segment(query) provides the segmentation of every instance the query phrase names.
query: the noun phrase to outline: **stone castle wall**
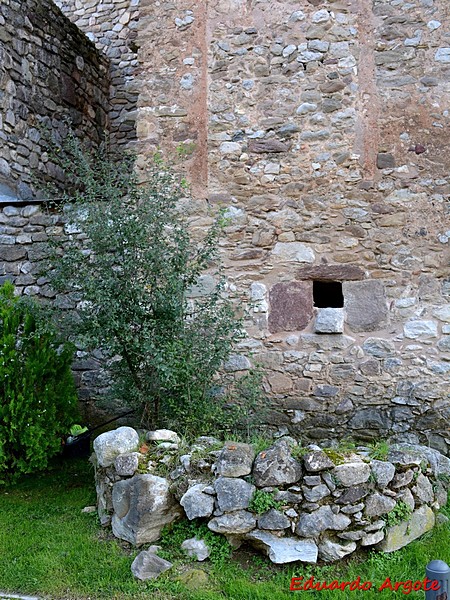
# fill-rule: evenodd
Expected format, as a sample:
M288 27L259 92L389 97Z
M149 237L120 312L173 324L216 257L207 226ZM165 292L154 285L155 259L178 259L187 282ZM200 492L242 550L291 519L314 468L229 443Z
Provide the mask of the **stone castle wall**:
M61 7L110 57L118 69L114 97L123 98L111 115L115 130L127 140L132 128L133 101L126 95L139 93L136 126L140 168L160 148L185 171L192 184L193 198L188 207L194 234L200 236L219 207L224 207L230 220L222 247L228 281L250 312L246 322L247 337L237 349L265 367L272 400L269 420L274 427L304 438L324 440L348 434L365 439L387 437L428 443L445 453L448 449L450 346L450 257L448 104L450 61L450 18L447 0L361 0L278 2L230 0L164 3L142 0L138 3L61 2ZM238 354L226 367L238 373L250 363Z
M109 95L109 79L107 62L89 41L57 8L50 0L2 0L0 10L0 183L9 187L0 189L0 196L3 201L10 199L29 200L33 198L32 176L41 173L59 180L61 174L49 158L38 125L44 124L58 135L64 135L63 117L69 117L75 128L84 138L97 142L107 127ZM9 244L13 243L7 232L2 231L2 243Z
M157 147L176 157L190 176L195 197L190 207L194 230L204 228L217 206L225 207L231 221L223 247L227 277L246 305L254 302L246 326L248 339L240 346L268 369L268 384L273 400L271 422L296 434L321 439L348 434L363 438L391 435L404 439L420 439L446 451L448 442L450 347L450 259L448 102L450 65L449 8L446 0L373 0L246 2L234 0L192 3L182 0L170 5L141 0L138 44L142 87L137 125L142 165ZM237 371L247 365L244 359L232 362Z
M55 0L55 3L72 22L76 24L108 59L110 63L111 84L110 93L110 128L111 144L128 144L134 140L135 136L136 105L138 96L139 80L136 76L138 63L136 42L139 12L139 0L92 0L88 2L77 0Z

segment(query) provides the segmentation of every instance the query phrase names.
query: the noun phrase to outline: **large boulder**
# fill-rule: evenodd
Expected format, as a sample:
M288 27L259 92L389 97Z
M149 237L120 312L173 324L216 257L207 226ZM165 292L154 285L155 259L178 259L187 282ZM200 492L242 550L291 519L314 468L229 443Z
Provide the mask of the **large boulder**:
M129 479L119 481L113 485L112 497L114 513L112 519L112 527L114 535L137 546L146 543L150 543L158 539L164 526L179 518L181 511L169 491L169 484L167 479L150 474L136 475Z
M139 439L138 433L133 428L123 426L111 431L100 434L94 441L93 446L98 462L101 467L107 467L111 466L118 455L132 452L138 449Z
M286 485L294 483L298 481L302 474L302 469L300 464L291 456L290 447L286 441L280 440L267 450L259 453L255 460L253 470L253 477L255 485L259 487Z

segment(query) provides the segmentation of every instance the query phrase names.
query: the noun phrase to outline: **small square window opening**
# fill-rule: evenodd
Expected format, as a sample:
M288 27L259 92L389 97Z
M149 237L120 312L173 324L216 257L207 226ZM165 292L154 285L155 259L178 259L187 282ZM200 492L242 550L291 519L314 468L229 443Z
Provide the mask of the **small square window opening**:
M314 306L318 308L342 308L344 305L344 299L342 291L342 282L324 281L313 281L313 296Z

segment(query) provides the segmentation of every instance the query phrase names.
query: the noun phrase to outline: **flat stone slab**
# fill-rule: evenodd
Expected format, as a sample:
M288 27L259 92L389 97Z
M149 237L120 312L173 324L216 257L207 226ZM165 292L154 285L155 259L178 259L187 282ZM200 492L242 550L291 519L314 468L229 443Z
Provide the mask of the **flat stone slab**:
M271 561L276 564L281 564L298 561L313 563L317 563L318 548L314 541L310 540L301 540L294 538L281 538L265 532L256 530L246 535L245 539L252 543L255 547L263 550L268 556Z
M378 550L388 553L400 549L421 536L425 533L433 528L435 523L435 516L433 510L428 506L424 505L413 512L409 520L392 527L387 528L385 538L377 547Z

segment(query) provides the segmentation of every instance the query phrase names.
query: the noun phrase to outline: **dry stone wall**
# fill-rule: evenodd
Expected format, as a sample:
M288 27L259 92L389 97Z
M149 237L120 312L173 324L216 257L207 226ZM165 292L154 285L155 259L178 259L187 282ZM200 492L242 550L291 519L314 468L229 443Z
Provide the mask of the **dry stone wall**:
M61 180L61 174L46 154L39 127L43 123L52 130L56 136L65 134L66 128L63 122L64 117L70 118L76 130L86 139L97 143L107 126L109 94L109 79L107 62L89 41L58 9L50 0L2 0L0 8L0 199L3 203L18 200L32 200L34 196L32 181L33 173ZM13 233L2 232L2 244L15 244Z
M229 286L249 311L245 325L248 337L237 348L267 369L267 388L272 398L268 419L272 428L315 439L328 439L348 434L365 439L384 437L426 443L448 453L450 346L450 260L448 95L450 91L450 11L447 0L311 0L266 2L237 0L156 2L149 0L97 1L57 0L63 12L89 36L112 63L112 137L121 143L136 139L141 169L159 148L190 178L194 197L186 205L194 234L200 236L220 206L230 219L222 249ZM23 277L18 283L25 293L41 293L30 254L44 232L21 230L23 216L3 210L3 276ZM1 119L9 153L0 164L2 174L28 185L30 168L45 161L33 145L32 133L22 135L21 114L6 110ZM29 24L14 0L5 0L1 9L17 16L17 39L3 27L2 48L21 46ZM14 72L27 85L29 55L18 54ZM238 374L250 364L239 354L225 368ZM53 77L42 87L43 106L52 101ZM58 60L60 33L52 33L52 60ZM11 102L14 86L6 81L3 90L4 107ZM85 73L103 63L94 52L91 64L84 56ZM20 100L20 111L28 111L33 95ZM29 0L30 11L38 20L37 0ZM78 47L93 49L80 34ZM27 50L31 56L42 56L38 47ZM94 118L87 104L84 119ZM27 198L27 186L18 191Z
M239 347L268 369L267 385L273 400L270 422L276 427L317 440L347 434L367 439L385 436L429 443L446 453L448 446L450 347L450 259L448 102L450 61L450 14L447 0L372 0L243 2L239 0L163 3L140 1L139 56L142 82L137 125L142 167L157 148L164 148L188 174L195 194L190 206L194 230L201 231L219 206L225 208L230 221L222 251L229 283L252 312L246 323L247 338ZM240 370L246 361L234 360L235 369Z
M134 140L135 134L136 106L138 94L137 59L137 49L136 42L139 12L139 0L91 0L87 2L83 0L55 0L55 4L60 7L64 14L76 24L109 60L111 79L110 100L111 104L110 117L111 124L110 128L111 144L128 144Z
M190 520L202 519L212 531L226 536L237 547L246 541L268 555L273 563L336 561L362 549L373 548L385 552L395 551L432 529L436 521L435 513L446 504L450 467L450 460L431 448L411 445L391 447L380 460L370 457L369 449L361 447L351 452L311 445L302 449L292 437L281 438L270 447L256 454L253 445L231 442L223 444L211 437L200 437L190 448L183 444L175 432L164 430L147 432L148 445L139 446L137 432L128 426L99 435L94 442L98 515L105 526L111 523L114 535L137 546L154 542L159 538L163 526L183 516ZM437 521L445 522L446 516L438 514Z

